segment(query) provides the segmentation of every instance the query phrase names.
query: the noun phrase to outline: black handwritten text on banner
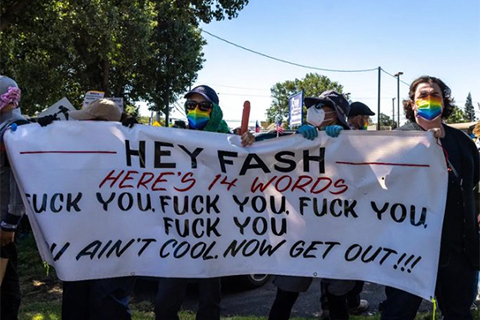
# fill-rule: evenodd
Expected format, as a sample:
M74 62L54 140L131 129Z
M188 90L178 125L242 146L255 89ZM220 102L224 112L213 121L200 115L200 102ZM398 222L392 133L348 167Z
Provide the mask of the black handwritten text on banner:
M55 267L61 280L74 280L133 275L182 277L204 277L259 273L365 280L400 288L426 298L432 295L434 290L446 192L446 171L443 153L429 133L403 132L344 132L336 139L322 134L312 142L298 135L259 142L249 147L241 147L239 136L137 125L132 129L113 123L64 121L43 128L35 124L23 126L5 135L8 152L21 188L42 257Z

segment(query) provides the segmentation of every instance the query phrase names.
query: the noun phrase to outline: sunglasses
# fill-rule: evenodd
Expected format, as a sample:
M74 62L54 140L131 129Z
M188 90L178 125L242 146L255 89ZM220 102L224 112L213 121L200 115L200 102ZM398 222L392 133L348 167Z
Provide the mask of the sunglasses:
M185 106L187 110L194 110L198 107L200 110L205 112L210 110L214 107L213 106L212 102L206 101L199 102L191 100L187 100L185 103Z

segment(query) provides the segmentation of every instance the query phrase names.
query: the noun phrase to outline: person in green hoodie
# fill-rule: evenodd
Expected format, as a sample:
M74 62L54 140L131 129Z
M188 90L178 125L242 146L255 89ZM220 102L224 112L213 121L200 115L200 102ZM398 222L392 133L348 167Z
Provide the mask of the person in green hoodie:
M201 85L194 88L185 95L185 110L187 117L189 130L198 130L223 133L231 133L226 122L223 119L223 113L219 105L219 98L215 91L210 87L206 85ZM159 278L158 287L155 304L155 320L179 320L178 314L185 296L187 285L194 279L182 278ZM199 306L196 316L196 320L220 320L221 280L218 276L214 278L202 278L196 279L199 287ZM241 136L242 146L246 146L250 145L255 141L254 137L251 133L247 132Z

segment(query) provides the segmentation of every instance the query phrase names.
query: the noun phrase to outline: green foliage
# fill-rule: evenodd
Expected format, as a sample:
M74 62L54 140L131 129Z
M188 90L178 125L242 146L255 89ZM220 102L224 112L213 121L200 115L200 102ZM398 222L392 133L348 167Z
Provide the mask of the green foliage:
M3 0L0 9L0 37L2 41L0 48L0 73L15 78L22 90L21 108L25 114L32 115L66 96L75 106L80 106L86 90L103 90L106 96L123 97L126 104L142 99L150 104L151 109L165 111L166 106L187 88L195 78L203 63L202 47L205 43L198 29L198 23L236 17L241 9L248 4L248 0L101 0L44 0L40 1L24 0Z
M198 29L192 28L190 24L184 20L183 13L172 7L170 3L156 2L155 7L151 40L149 44L149 56L145 63L147 67L142 66L137 74L136 82L132 89L132 95L137 99L148 101L150 110L166 113L168 105L177 100L176 95L185 92L187 88L196 78L196 72L202 68L203 58L202 47L206 43L202 38ZM180 19L174 19L170 17L180 17Z
M136 118L138 118L140 116L139 111L140 108L133 105L125 105L124 108L124 112Z
M454 106L454 108L452 114L446 119L446 123L459 123L468 122L469 120L467 119L465 114L463 110L461 110L458 106Z
M380 126L390 127L392 130L396 128L397 127L397 123L387 115L383 113L380 113L379 119L380 123Z
M303 90L304 97L316 97L326 90L335 90L342 94L343 86L336 82L332 82L328 77L314 73L309 73L302 79L295 79L294 81L288 80L281 83L276 83L271 89L272 103L271 107L267 110L267 120L270 122L275 122L279 117L283 121L288 120L289 112L288 97ZM306 115L306 109L304 106L304 115Z
M465 118L467 121L468 122L472 122L476 120L475 114L475 110L472 101L471 93L469 93L466 99L465 108Z

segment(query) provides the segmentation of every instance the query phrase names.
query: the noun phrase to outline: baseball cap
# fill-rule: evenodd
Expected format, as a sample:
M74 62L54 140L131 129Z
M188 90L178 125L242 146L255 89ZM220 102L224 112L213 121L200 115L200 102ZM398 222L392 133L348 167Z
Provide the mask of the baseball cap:
M318 103L322 103L332 108L336 111L338 120L345 128L349 128L347 121L347 116L350 111L350 107L349 103L345 97L341 94L333 90L324 91L319 97L307 97L304 101L307 108L309 108L314 105Z
M350 104L350 112L348 115L349 117L353 117L359 115L363 115L372 116L376 114L368 107L368 106L361 102L354 102Z
M218 105L219 103L219 99L217 93L210 87L206 85L201 85L194 88L187 93L184 97L187 99L193 94L196 93L201 95L206 99L209 101Z
M109 99L102 98L91 102L84 108L80 110L69 111L69 115L74 119L79 120L93 120L116 121L120 121L122 112L118 105L113 101Z

